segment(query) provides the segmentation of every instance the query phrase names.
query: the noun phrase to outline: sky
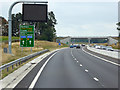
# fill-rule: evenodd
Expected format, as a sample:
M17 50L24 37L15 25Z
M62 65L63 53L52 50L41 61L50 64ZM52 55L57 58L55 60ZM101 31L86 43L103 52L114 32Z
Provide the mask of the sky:
M118 1L116 0L49 0L48 3L48 11L53 11L57 20L57 24L58 23L55 27L56 28L56 32L57 36L69 36L76 37L93 36L118 36L118 32L116 28L117 28L116 24L118 21ZM0 0L0 16L2 16L8 19L8 11L10 6L15 0ZM14 6L12 14L13 13L23 12L22 11L22 4L18 4ZM40 0L36 0L38 1Z

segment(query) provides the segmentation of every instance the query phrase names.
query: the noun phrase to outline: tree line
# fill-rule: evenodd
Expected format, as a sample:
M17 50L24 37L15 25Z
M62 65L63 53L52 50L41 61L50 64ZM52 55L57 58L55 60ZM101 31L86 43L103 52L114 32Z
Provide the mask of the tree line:
M53 11L49 12L48 13L48 17L47 22L33 22L35 23L31 22L23 22L22 19L22 14L21 13L13 14L12 15L12 36L20 37L19 36L20 32L19 27L19 25L31 25L35 24L35 38L36 40L40 40L53 41L56 36L55 24L56 26L57 22L57 19L56 21L55 14L54 15ZM8 33L7 31L5 35L5 33L3 34L4 36L9 34Z

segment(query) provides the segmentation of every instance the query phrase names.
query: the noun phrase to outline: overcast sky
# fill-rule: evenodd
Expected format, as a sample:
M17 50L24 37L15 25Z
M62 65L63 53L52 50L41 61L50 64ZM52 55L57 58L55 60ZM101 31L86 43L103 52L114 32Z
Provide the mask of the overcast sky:
M56 17L57 21L58 24L56 26L57 36L117 36L118 34L118 32L116 28L117 27L116 24L118 21L118 1L116 0L49 0L48 6L49 6L48 10L51 11L53 11ZM0 16L2 16L8 19L8 11L10 6L15 0L0 0ZM13 13L17 13L22 11L22 7L21 4L17 4L13 9Z

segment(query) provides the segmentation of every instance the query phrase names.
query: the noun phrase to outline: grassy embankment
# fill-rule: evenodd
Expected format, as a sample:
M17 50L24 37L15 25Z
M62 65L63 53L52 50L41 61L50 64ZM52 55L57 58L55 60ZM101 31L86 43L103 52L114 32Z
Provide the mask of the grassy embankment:
M35 41L35 45L32 49L32 53L31 50L31 48L27 47L23 48L23 52L22 49L20 46L20 43L18 42L13 42L12 45L12 55L7 53L5 53L3 52L3 48L8 48L8 44L4 43L5 42L0 43L0 56L1 54L0 59L0 65L2 65L8 63L17 59L28 55L34 53L45 49L49 49L51 51L55 49L62 48L63 47L67 47L67 45L63 44L60 45L62 46L57 45L59 44L55 42L43 41ZM10 73L14 71L15 70L21 66L17 66L19 67L15 67L14 70L10 69L9 68L9 72L6 72L6 70L2 72L3 76L2 74L2 78L6 76ZM7 37L0 37L0 40L2 38L2 41L6 41L9 39ZM33 58L31 59L27 61L29 61L33 59ZM15 39L19 39L17 38L19 37L15 38ZM37 56L35 57L34 58L39 57ZM26 63L22 64L23 65Z
M24 47L22 52L22 48L20 47L20 43L18 42L13 42L12 45L12 55L4 53L3 50L3 48L8 48L8 44L5 43L1 43L1 47L0 51L2 54L2 60L0 61L2 64L2 65L6 63L10 62L17 59L30 54L33 53L40 51L44 49L49 49L50 51L58 48L66 47L68 45L61 44L61 46L57 45L59 44L55 42L41 41L35 41L35 45L32 49L32 53L31 51L31 47ZM9 39L6 37L2 37L2 41L5 41ZM18 39L18 37L14 37L11 39L15 38L13 39Z
M3 42L8 41L8 36L0 36L0 43ZM19 40L19 37L12 37L12 40Z

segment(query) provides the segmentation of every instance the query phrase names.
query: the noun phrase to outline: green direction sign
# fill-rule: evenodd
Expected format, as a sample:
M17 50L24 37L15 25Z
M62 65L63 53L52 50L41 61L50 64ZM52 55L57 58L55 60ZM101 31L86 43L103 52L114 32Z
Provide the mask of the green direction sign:
M26 26L28 25L20 25L20 47L34 47L34 26L32 25Z

